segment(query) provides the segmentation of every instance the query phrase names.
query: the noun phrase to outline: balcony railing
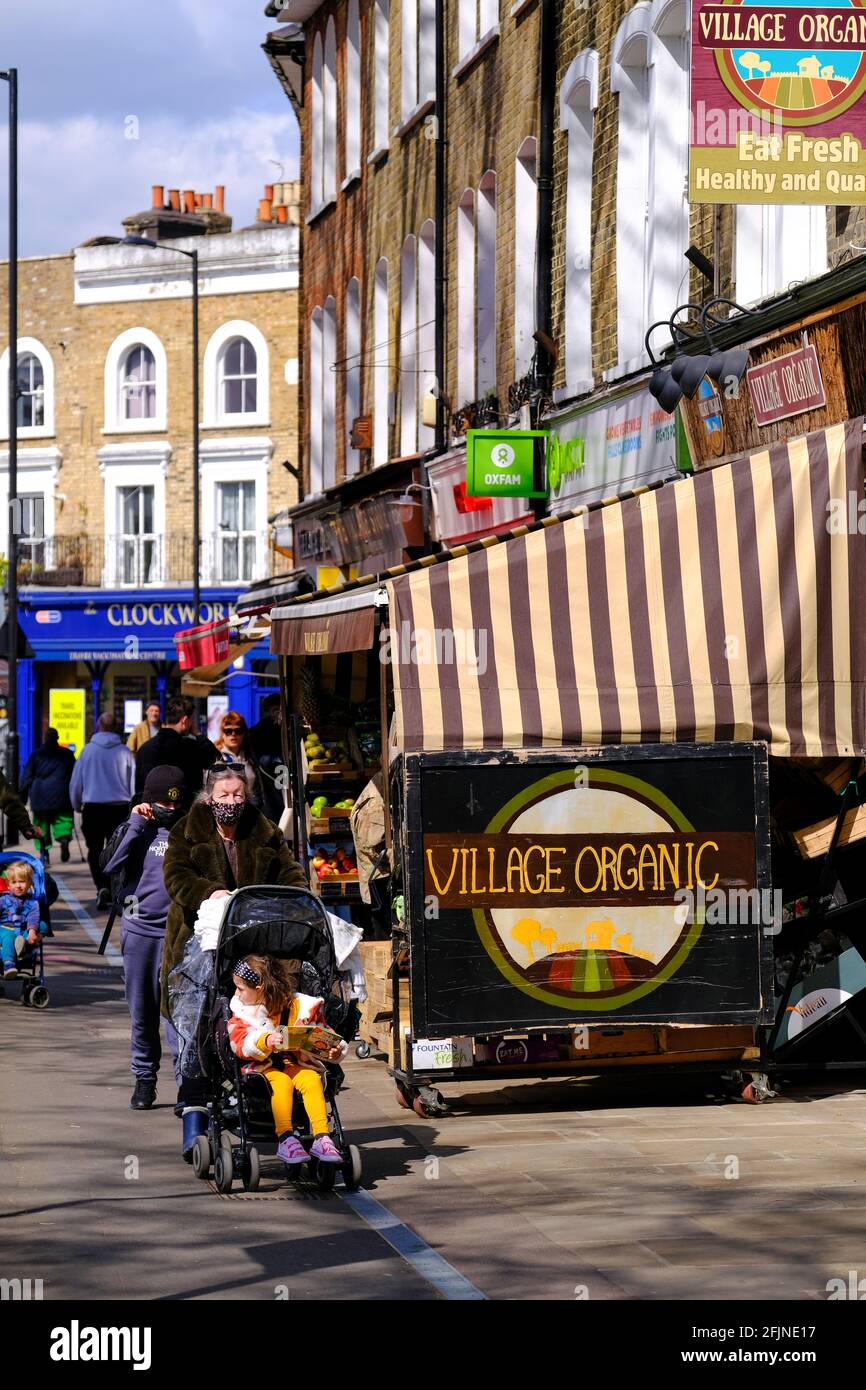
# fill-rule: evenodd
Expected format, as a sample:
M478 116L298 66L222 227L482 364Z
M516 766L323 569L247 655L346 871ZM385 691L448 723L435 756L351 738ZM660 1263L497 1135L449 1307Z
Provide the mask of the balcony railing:
M191 536L111 536L105 537L60 535L37 540L19 539L18 585L23 586L147 589L175 585L192 585L193 549ZM249 533L240 536L224 533L202 535L200 550L200 579L202 584L242 586L253 581L292 570L292 558L274 550L271 533Z

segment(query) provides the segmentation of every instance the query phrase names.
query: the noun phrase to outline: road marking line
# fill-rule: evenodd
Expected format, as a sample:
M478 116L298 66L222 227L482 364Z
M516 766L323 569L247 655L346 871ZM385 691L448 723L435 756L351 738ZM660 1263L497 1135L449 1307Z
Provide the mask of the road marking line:
M417 1233L400 1221L383 1204L363 1190L352 1192L342 1189L334 1189L340 1199L350 1207L412 1267L447 1300L458 1301L478 1300L487 1301L486 1296L439 1254L426 1244Z
M96 946L101 944L103 933L97 926L72 890L66 885L65 881L61 876L55 875L55 881L62 896L73 915ZM117 967L123 966L123 958L119 951L109 941L103 958L107 964Z

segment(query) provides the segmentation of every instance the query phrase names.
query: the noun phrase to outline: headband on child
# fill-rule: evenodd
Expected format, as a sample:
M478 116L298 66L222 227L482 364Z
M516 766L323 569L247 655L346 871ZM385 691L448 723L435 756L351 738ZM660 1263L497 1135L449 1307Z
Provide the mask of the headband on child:
M257 971L244 961L239 961L233 969L233 974L252 986L257 987L261 984L262 977Z

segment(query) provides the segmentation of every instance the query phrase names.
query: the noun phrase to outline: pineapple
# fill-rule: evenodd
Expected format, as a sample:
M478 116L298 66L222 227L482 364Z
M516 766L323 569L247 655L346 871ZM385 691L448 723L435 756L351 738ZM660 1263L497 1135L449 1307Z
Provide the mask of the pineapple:
M300 672L301 686L300 712L310 728L314 730L322 724L321 692L319 682L319 672L309 663L305 663Z

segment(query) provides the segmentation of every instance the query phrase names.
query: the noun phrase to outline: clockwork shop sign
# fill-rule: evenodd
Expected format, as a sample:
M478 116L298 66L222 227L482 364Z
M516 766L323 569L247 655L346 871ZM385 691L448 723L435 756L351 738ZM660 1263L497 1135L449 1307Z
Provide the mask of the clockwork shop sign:
M690 199L698 203L866 204L866 0L804 0L800 3L773 4L760 0L692 0Z

